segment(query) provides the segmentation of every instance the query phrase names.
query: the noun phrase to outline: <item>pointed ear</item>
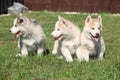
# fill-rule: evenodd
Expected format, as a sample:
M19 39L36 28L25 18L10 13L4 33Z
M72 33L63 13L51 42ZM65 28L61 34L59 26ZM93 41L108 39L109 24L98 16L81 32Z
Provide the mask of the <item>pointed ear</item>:
M91 14L90 16L89 14L85 21L85 23L86 23L90 22L91 18Z
M66 21L63 19L60 20L60 21L62 24L67 25Z
M20 23L24 23L22 22L25 20L21 19L19 21Z
M17 19L17 20L20 24L23 23L24 20L22 20L24 19L19 16Z
M100 14L97 19L100 21L98 22L102 22L102 18Z
M21 13L19 13L18 18L18 20L20 24L24 22L25 20L25 18L23 14Z
M61 20L62 18L59 14L58 16L58 20Z
M62 18L59 14L58 16L58 20L64 24L66 24L64 18Z

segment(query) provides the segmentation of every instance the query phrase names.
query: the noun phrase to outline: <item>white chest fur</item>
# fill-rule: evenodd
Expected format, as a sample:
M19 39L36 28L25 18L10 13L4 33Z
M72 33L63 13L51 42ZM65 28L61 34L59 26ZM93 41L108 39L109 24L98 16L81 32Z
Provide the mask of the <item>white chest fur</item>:
M27 45L30 46L32 46L35 42L35 40L33 39L23 39L22 42Z

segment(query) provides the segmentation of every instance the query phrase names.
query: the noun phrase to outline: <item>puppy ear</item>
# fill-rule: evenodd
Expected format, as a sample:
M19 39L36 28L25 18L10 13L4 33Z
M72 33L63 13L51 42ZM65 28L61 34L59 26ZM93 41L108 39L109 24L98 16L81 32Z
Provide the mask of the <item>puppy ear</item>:
M59 14L58 17L59 22L62 18Z
M102 22L102 18L100 14L97 19L98 19L101 24Z
M23 23L24 19L23 21L23 18L19 17L17 19L18 23L21 23L19 24Z
M61 19L62 24L66 25L67 26L68 26L66 21L64 20L66 19Z
M58 16L58 20L64 24L65 24L64 18L62 18L59 14Z
M20 24L24 22L24 18L22 13L19 13L18 17L18 21Z
M91 18L91 14L90 16L89 14L85 21L85 23L86 23L90 22Z
M23 23L24 20L23 19L19 19L19 22L22 23Z

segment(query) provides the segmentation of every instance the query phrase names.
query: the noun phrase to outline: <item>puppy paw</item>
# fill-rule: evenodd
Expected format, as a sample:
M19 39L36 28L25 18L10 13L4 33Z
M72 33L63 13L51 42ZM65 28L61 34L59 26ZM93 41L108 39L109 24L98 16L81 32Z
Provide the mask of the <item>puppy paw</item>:
M104 58L103 57L99 57L99 60L103 60Z
M73 60L71 59L66 59L67 62L73 62Z
M63 57L64 56L60 55L56 57L59 59L63 59Z
M57 51L53 50L52 53L53 55L57 54Z
M22 55L21 53L18 54L14 57L26 57L26 55Z

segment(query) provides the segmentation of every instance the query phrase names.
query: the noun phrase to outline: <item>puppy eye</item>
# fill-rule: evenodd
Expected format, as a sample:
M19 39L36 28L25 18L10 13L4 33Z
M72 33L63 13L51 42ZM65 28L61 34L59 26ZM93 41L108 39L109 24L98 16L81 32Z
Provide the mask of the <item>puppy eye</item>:
M93 31L95 28L92 28Z
M60 29L57 29L57 31L60 31Z
M98 29L100 30L100 26Z

